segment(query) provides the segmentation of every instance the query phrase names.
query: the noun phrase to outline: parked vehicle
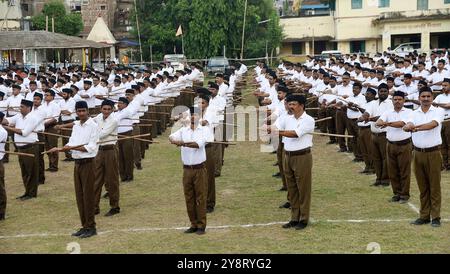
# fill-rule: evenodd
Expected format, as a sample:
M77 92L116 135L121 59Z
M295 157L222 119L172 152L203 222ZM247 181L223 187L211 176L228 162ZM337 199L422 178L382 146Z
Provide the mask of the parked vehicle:
M182 54L172 54L168 55L165 55L164 58L164 62L170 62L172 67L176 70L184 70L184 65L187 61L187 58Z
M387 51L388 53L397 55L403 57L404 57L415 51L419 52L420 54L421 50L421 43L419 42L410 42L412 43L407 43L401 44L393 50Z
M225 73L226 70L230 68L230 64L228 59L225 57L213 57L209 59L207 64L206 69L209 74L224 73Z

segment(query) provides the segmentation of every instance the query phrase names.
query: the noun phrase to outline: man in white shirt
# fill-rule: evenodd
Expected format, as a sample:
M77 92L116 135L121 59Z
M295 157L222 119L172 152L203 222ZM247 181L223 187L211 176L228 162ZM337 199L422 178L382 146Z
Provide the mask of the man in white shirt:
M342 80L342 85L338 86L337 91L338 99L337 97L336 114L336 130L337 134L344 135L347 129L347 116L346 103L338 100L341 98L346 99L353 95L353 87L350 83L350 76L348 73L344 73ZM346 140L345 138L338 138L338 141L340 149L339 152L347 152L352 153L354 148L349 143L349 147L347 147Z
M12 92L13 92L11 96L7 98L7 104L6 102L8 109L8 113L7 117L12 117L20 113L19 112L19 111L21 103L24 98L20 93L21 87L17 85L13 85L12 88Z
M198 109L191 108L191 124L187 127L183 127L168 137L171 143L181 148L181 156L184 167L183 180L183 185L188 215L192 226L184 232L189 234L194 233L201 235L205 234L206 224L206 219L207 173L205 166L206 158L206 152L205 148L207 141L207 130L199 125L200 118Z
M30 115L33 106L33 102L22 99L20 106L20 113L14 116L3 120L4 128L14 134L14 141L19 152L22 153L32 154L36 156L34 158L23 156L19 156L19 161L23 183L25 187L25 194L17 198L23 201L29 200L37 197L38 187L38 180L39 176L38 171L38 156L39 150L38 145L34 144L38 141L38 137L35 132L40 122L34 115Z
M7 203L7 197L5 189L5 180L4 182L5 175L5 171L3 162L3 158L5 154L6 153L0 152L0 222L4 220L5 220L5 216ZM8 135L8 134L5 129L1 126L0 127L0 151L5 151L5 142L7 141ZM5 114L1 112L0 113L0 124L2 123L5 116Z
M363 160L362 154L358 142L359 135L358 120L362 116L361 110L362 106L366 103L366 99L361 93L362 89L362 85L359 83L355 83L353 86L353 95L347 98L348 103L347 110L347 125L348 133L354 137L349 140L349 147L353 147L353 152L355 157L354 162L362 162Z
M44 123L45 127L45 132L53 135L45 135L45 142L46 150L49 150L53 148L58 146L58 137L54 136L54 134L58 134L58 130L54 127L58 124L58 122L61 112L60 106L55 100L55 91L51 89L45 91L44 102L42 106L46 113L46 118ZM58 153L48 153L49 163L49 168L45 171L52 172L58 172L58 167L59 157Z
M60 125L72 124L75 120L76 116L75 111L75 107L76 101L71 95L73 94L73 90L69 88L63 89L61 95L63 100L59 100L59 104L61 112L61 120ZM61 131L61 135L68 137L66 138L62 137L62 143L64 147L68 143L71 132L69 131ZM71 152L66 152L64 162L74 161L70 153Z
M89 115L88 103L84 101L78 101L75 107L79 121L74 122L72 134L68 144L62 148L53 148L49 153L72 151L72 156L75 160L74 177L74 182L76 195L76 199L82 228L76 232L71 236L82 238L89 238L96 235L95 210L95 176L94 161L99 149L98 140L99 142L99 133L98 126L95 122Z
M438 95L434 101L433 106L441 108L444 112L444 117L445 123L442 124L442 129L441 133L442 139L442 145L441 150L443 158L443 168L450 172L450 78L445 78L442 84L442 94Z
M273 128L268 132L283 138L285 154L284 165L284 170L288 186L289 200L291 204L291 221L282 227L286 229L293 228L297 230L302 230L306 228L309 221L311 197L312 171L313 161L311 151L313 145L311 132L314 133L315 124L314 119L305 113L306 97L299 95L290 95L287 98L292 115L287 115L277 120Z
M45 109L42 105L43 99L43 94L39 93L35 93L33 100L33 109L30 115L34 115L39 122L38 128L37 126L36 131L38 133L39 145L38 144L39 155L38 159L39 173L38 178L39 176L38 183L41 184L45 184L45 168L44 155L42 154L45 150L45 137L46 137L43 133L45 130L45 120L47 116L47 113Z
M430 218L432 227L440 227L441 223L441 177L442 157L440 149L440 145L442 145L441 130L444 115L442 110L432 106L433 100L433 93L430 88L426 87L420 90L419 98L422 106L413 113L404 129L407 132L412 132L412 139L414 147L414 160L413 158L415 176L419 187L421 204L420 209L420 217L411 224L418 225L430 224Z
M94 120L97 124L100 132L99 137L100 144L98 153L95 159L95 212L97 215L100 211L100 202L103 185L105 185L107 190L110 204L110 210L104 217L110 217L120 213L119 200L120 196L119 187L119 170L117 141L118 129L118 122L112 114L114 110L114 102L107 100L103 100L101 107L101 114L94 118Z
M119 173L122 182L129 182L133 181L134 177L134 165L133 142L132 138L118 141L119 153ZM118 130L118 134L124 136L132 136L133 128L133 124L136 114L136 109L128 107L130 103L128 99L124 97L120 97L118 103L118 110L115 114L115 118L117 119L119 125Z
M387 147L387 165L389 178L392 185L394 195L390 201L394 203L398 202L402 204L407 203L410 197L410 187L411 171L412 151L411 134L402 130L408 121L413 111L404 107L405 103L405 93L398 91L393 95L394 110L384 112L375 125L378 127L387 129L387 138L388 142Z
M387 164L386 149L387 143L386 134L387 130L376 127L375 123L371 124L372 138L372 143L371 152L373 156L374 167L377 176L376 181L372 186L389 186L390 184L388 175L387 170ZM388 99L389 93L387 84L382 83L378 88L378 94L379 100L373 101L368 105L364 114L364 119L366 123L371 122L376 122L384 112L393 110L394 107L392 101Z
M84 83L84 89L79 91L78 93L81 99L87 102L89 109L91 115L95 113L95 90L96 89L92 88L92 81L88 80L85 80Z
M374 173L373 160L371 150L372 146L372 142L371 123L367 123L363 121L363 116L358 118L359 135L358 142L361 152L363 158L365 163L365 169L359 173L363 174L370 174ZM365 95L366 101L361 107L365 110L370 103L375 100L377 92L373 89L369 88Z
M404 106L407 108L412 110L415 109L413 101L416 94L417 96L418 92L418 89L417 84L416 86L412 80L412 78L413 78L411 74L405 74L404 77L404 84L397 89L397 90L402 92L405 94L406 98L406 102Z

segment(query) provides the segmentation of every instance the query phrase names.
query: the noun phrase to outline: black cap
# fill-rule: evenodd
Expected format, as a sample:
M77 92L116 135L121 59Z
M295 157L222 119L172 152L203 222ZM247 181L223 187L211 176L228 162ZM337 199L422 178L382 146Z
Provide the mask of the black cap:
M419 94L419 95L424 92L431 92L432 94L432 91L430 87L424 87L420 89Z
M450 78L445 78L443 81L443 82L450 83Z
M73 88L77 90L78 92L79 90L79 88L75 85L71 85L71 88Z
M33 107L33 102L28 100L23 99L21 102L21 106L22 105L29 107Z
M371 94L376 95L377 94L376 90L375 90L372 88L368 88L367 91L367 93L373 93Z
M50 94L53 98L55 95L55 91L52 89L48 89L44 92L46 93L50 93Z
M65 88L61 90L63 91L61 92L71 94L74 92L70 89L66 88Z
M389 90L389 86L387 84L383 83L382 83L378 86L378 90L382 89L386 89Z
M21 90L21 86L19 85L13 84L15 85L12 85L13 90L14 89L18 89Z
M306 103L306 97L302 95L289 95L286 99L287 102L293 102L295 101L299 103L300 104L301 104L305 105Z
M138 85L133 85L131 86L133 90L139 90L140 88L140 86Z
M412 77L412 75L408 73L409 74L405 74L404 77L404 78L411 79Z
M219 86L215 83L214 82L210 82L208 83L209 87L209 88L213 88L214 89L219 90Z
M76 102L75 108L76 110L81 109L88 109L88 105L86 101L80 101Z
M113 101L107 99L103 101L101 105L102 107L105 106L111 106L113 109L115 104Z
M120 97L118 101L128 105L129 104L129 100L128 99L124 97Z
M135 94L135 90L133 89L127 89L125 93L128 94L133 94L134 95Z
M395 91L393 95L393 97L400 97L405 98L405 94L406 95L404 92L400 91Z
M3 118L5 117L5 114L2 112L0 112L0 121L4 119Z
M280 91L285 93L289 93L289 89L285 86L284 85L280 85L277 87L277 91Z
M43 99L43 94L42 94L38 92L36 92L33 97L34 98L35 97L39 97L42 101Z
M0 97L4 97L5 95L5 93L0 91Z
M196 94L197 92L200 96L201 95L211 96L211 93L208 89L204 88L200 88L196 90Z
M84 84L88 85L92 85L92 81L88 80L86 80L85 79Z

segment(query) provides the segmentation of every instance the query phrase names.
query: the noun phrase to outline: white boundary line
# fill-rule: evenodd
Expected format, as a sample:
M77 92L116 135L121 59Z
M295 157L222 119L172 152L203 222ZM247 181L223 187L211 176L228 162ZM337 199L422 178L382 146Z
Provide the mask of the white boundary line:
M413 219L374 219L358 220L356 219L344 220L311 220L310 224L327 223L335 224L342 223L356 224L371 223L409 223ZM135 228L112 230L98 232L98 235L105 235L119 232L124 233L144 233L149 232L172 231L179 231L187 229L187 227L179 227L159 228L155 228L149 227L147 228ZM70 233L59 233L24 234L0 236L0 240L14 239L29 238L37 238L60 237L70 237ZM214 226L207 227L207 230L217 230L239 228L250 228L265 227L281 225L287 222L270 222L272 223L260 224L230 225ZM442 222L450 222L450 219L443 219Z

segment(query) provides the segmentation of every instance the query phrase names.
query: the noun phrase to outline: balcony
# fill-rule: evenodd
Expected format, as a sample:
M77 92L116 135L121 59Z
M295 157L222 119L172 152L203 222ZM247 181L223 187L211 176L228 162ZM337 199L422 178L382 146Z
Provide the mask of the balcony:
M387 12L381 13L379 17L372 22L375 24L379 24L387 22L397 22L415 20L422 20L427 19L425 20L442 19L449 19L450 15L450 9L436 9L432 10L419 10L411 11L391 12Z

